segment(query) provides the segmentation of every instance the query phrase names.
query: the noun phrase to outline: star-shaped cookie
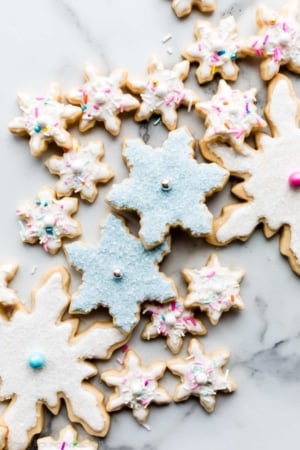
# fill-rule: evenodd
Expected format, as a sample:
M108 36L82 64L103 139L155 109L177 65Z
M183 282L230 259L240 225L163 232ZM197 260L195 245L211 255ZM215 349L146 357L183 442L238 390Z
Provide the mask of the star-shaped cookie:
M194 33L196 42L187 47L183 52L183 57L192 62L198 62L199 66L196 71L197 79L200 85L213 79L216 73L220 73L221 78L232 81L237 79L239 69L236 63L236 59L243 56L243 49L242 44L237 37L237 26L233 16L229 16L219 22L218 27L213 27L209 22L200 20L196 24Z
M138 110L135 115L135 120L139 121L148 120L154 114L159 114L165 126L170 130L175 129L177 124L177 110L180 105L185 105L190 109L198 99L191 89L186 89L183 82L187 78L189 71L189 65L188 61L182 61L178 63L171 69L166 69L161 61L156 57L152 57L149 62L148 71L149 78L143 81L128 79L127 84L131 91L141 96L142 102Z
M50 90L50 95L36 96L25 93L19 93L17 97L18 102L23 115L13 119L9 125L9 130L13 133L21 136L26 135L30 136L29 144L32 156L38 157L47 150L48 143L53 141L60 147L71 148L72 142L70 133L66 131L66 126L77 120L81 114L81 110L79 107L62 103L62 97L58 85L53 85Z
M140 140L125 140L123 155L130 171L129 178L124 180L121 184L114 185L108 194L107 200L113 207L123 210L135 210L141 217L140 222L141 226L139 234L146 248L152 248L163 242L171 227L179 226L186 230L194 237L204 236L212 231L212 217L204 203L206 197L216 191L221 189L227 180L227 172L216 164L199 164L194 158L193 139L186 128L180 128L171 132L162 147L153 149Z
M171 397L164 387L159 385L157 381L163 376L166 369L166 362L156 362L147 366L142 365L139 357L133 350L129 350L126 354L124 362L124 367L121 371L113 370L107 370L101 374L101 378L107 385L115 387L115 392L111 394L106 405L107 412L117 411L124 407L130 408L135 419L141 424L145 424L150 412L149 406L151 403L162 404L170 403Z
M244 304L240 295L240 282L244 275L244 271L240 270L230 270L226 267L221 266L217 257L214 253L209 258L205 266L199 269L187 269L183 270L184 277L188 283L188 294L184 301L185 307L199 307L201 311L205 312L213 325L217 324L222 314L232 308L241 310L244 309Z
M172 7L175 13L178 17L183 17L191 13L192 9L193 6L197 6L201 12L206 12L204 13L212 12L215 10L216 4L215 0L172 0Z
M115 136L120 133L121 123L119 116L121 113L133 110L139 106L139 102L131 95L123 92L123 89L126 84L127 74L126 70L122 69L115 70L108 76L101 76L93 65L87 64L84 70L84 76L85 82L82 87L71 90L67 95L68 101L76 105L80 105L82 110L82 116L80 122L79 129L83 132L95 126L95 122L103 122L106 130L110 133Z
M257 89L253 88L246 91L241 91L237 89L233 89L224 80L220 80L217 92L210 101L196 103L195 110L205 118L205 125L207 128L203 138L204 142L221 141L226 142L236 149L237 151L241 151L245 138L253 131L258 131L267 126L266 122L257 114L256 99Z
M59 176L60 178L56 185L56 192L59 197L69 196L75 193L79 193L80 197L92 203L96 199L98 191L96 185L99 183L107 183L114 175L110 167L106 164L99 162L104 155L104 147L102 142L90 142L89 144L82 146L77 139L73 138L72 149L66 150L62 156L54 155L49 159L45 163L51 173Z
M64 246L69 262L77 269L83 271L83 280L77 293L73 294L71 312L87 313L101 305L109 308L115 324L128 334L138 321L140 304L147 300L156 300L163 303L176 297L176 289L172 281L158 271L158 265L169 250L169 243L167 239L162 245L151 251L145 250L141 241L131 234L120 217L110 214L102 227L102 238L96 245L89 245L78 242Z
M194 338L189 342L188 351L189 357L185 359L181 358L174 359L167 362L167 366L172 373L180 377L180 382L177 386L175 391L174 398L175 402L179 402L187 400L191 396L199 397L200 405L209 413L214 412L217 392L229 393L236 390L236 384L228 374L228 370L224 373L223 368L228 361L229 357L229 352L225 349L220 349L212 353L206 354L201 343Z

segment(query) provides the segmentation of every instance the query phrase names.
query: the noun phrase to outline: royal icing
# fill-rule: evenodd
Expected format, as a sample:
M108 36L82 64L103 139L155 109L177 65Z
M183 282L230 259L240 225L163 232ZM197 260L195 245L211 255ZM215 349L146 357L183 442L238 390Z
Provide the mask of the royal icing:
M200 102L196 104L196 111L205 116L205 124L207 128L203 138L207 142L220 139L227 142L239 151L241 150L245 139L253 130L259 130L266 127L266 122L257 114L256 99L256 94L257 90L254 88L243 92L237 89L232 89L224 80L220 80L218 87L217 94L213 96L212 100L204 102Z
M172 281L159 272L158 265L169 250L169 243L167 239L162 245L151 251L145 250L139 239L130 234L123 220L113 214L109 214L102 228L102 238L96 245L87 245L80 242L76 242L65 246L65 250L70 263L77 269L83 271L83 280L78 291L72 298L72 312L81 312L86 313L96 308L100 305L108 307L116 325L128 334L137 323L139 318L139 305L146 300L157 300L161 303L176 298L176 289Z
M155 303L145 305L143 312L146 316L150 316L150 322L145 327L142 333L142 337L145 339L152 339L161 336L165 337L168 348L174 353L178 353L182 347L184 337L187 332L196 335L202 335L206 334L206 328L200 320L195 318L193 312L190 310L186 309L181 299L177 299L168 304L162 305Z
M43 405L47 406L56 415L60 409L61 397L65 399L68 414L71 419L81 424L88 432L97 436L105 436L109 426L109 417L104 410L102 393L86 380L97 373L96 367L84 360L94 358L109 358L115 345L124 343L124 335L110 324L103 328L99 325L93 325L80 334L76 334L78 321L61 319L69 304L69 298L65 289L69 282L68 273L62 269L55 269L45 276L42 285L35 291L31 313L27 311L19 304L10 321L5 321L0 315L0 374L1 378L0 395L2 401L10 400L3 416L3 421L9 430L7 447L11 450L22 450L27 447L32 436L41 431L44 413ZM35 368L29 365L30 358L35 353L43 354L44 362L42 367Z
M94 201L97 195L96 183L107 183L113 176L113 172L107 164L99 163L104 154L104 148L102 142L92 142L84 146L80 145L78 140L73 138L72 148L64 152L63 156L53 156L45 162L51 173L58 175L60 178L56 185L56 191L59 196L68 196L78 192L82 198L90 202Z
M68 124L74 122L81 114L81 108L70 105L66 105L61 102L61 95L58 86L54 85L51 93L47 96L35 96L23 93L18 94L17 100L23 115L14 118L9 125L9 129L12 133L20 135L27 134L31 137L29 144L32 156L40 156L43 152L47 150L48 142L54 141L60 147L70 148L72 144L71 135L65 129Z
M80 105L82 110L82 115L79 127L80 131L85 131L93 127L97 121L103 122L107 131L113 135L118 135L120 131L121 123L119 118L119 114L127 111L135 110L139 105L139 101L129 94L125 94L122 90L126 83L127 75L126 70L122 69L113 71L109 77L100 76L96 69L91 64L86 64L84 71L84 77L86 81L82 87L72 90L67 96L68 100L72 103Z
M192 236L198 237L210 233L212 228L212 217L204 202L206 196L217 190L221 189L227 180L227 172L216 164L200 164L194 159L193 138L185 127L170 132L167 139L161 147L153 149L140 140L126 140L123 154L130 171L130 176L121 183L112 187L107 196L108 203L117 209L132 210L137 211L141 218L140 236L146 248L151 248L163 242L171 227L180 226L190 232Z
M208 412L212 412L215 407L217 392L221 391L224 393L233 392L236 388L234 381L228 376L228 371L224 372L222 369L229 359L229 353L226 349L221 349L209 354L205 354L203 347L197 339L192 339L189 344L188 349L189 357L185 360L181 358L168 361L167 366L172 373L180 377L180 382L177 386L174 396L174 400L178 402L186 400L191 396L199 397L200 405Z
M74 198L64 198L60 200L56 199L54 191L48 187L44 187L37 194L35 202L27 202L22 204L18 207L16 212L19 219L20 231L20 235L23 242L32 244L39 242L44 250L52 254L56 253L62 245L62 237L74 238L81 233L81 229L79 223L70 217L77 209L78 200Z
M18 269L18 264L14 263L8 263L0 265L0 304L5 307L10 306L14 306L18 302L18 298L14 290L8 288L8 284L14 277Z
M269 80L278 73L282 65L286 65L291 71L300 72L300 25L298 19L298 1L295 0L288 3L278 11L269 8L265 6L260 6L257 10L257 22L259 29L258 35L252 37L249 42L247 52L252 55L256 55L262 59L261 68L261 75L264 80Z
M40 450L98 450L98 444L89 440L78 441L78 433L72 426L68 425L60 432L58 440L55 440L51 437L45 437L37 440L37 449Z
M216 4L215 0L172 0L172 7L178 17L182 17L187 15L190 14L194 5L198 7L201 12L211 12L215 10Z
M134 118L138 121L148 119L155 113L161 115L162 121L169 130L175 129L177 124L177 110L180 105L185 105L190 109L198 99L192 90L185 88L183 81L187 78L189 71L189 65L188 61L182 61L178 63L171 69L165 69L163 63L155 57L151 57L148 69L149 78L145 81L133 80L128 80L127 84L134 93L141 94L142 102Z
M242 56L243 47L241 43L237 38L237 26L233 16L228 16L220 22L217 28L212 27L210 23L206 21L198 21L196 24L194 34L197 42L189 46L183 51L183 56L190 61L200 63L196 71L196 75L199 83L201 84L213 79L215 74L218 73L226 80L233 80L237 79L239 68L235 62L237 58Z
M130 408L134 417L139 423L144 424L146 421L150 412L149 406L151 403L162 404L170 403L171 398L166 389L158 384L157 380L161 378L165 371L167 365L163 362L156 362L151 365L145 366L141 365L141 361L137 355L133 350L129 350L125 356L124 365L124 369L120 371L112 370L105 371L101 374L101 378L107 385L115 387L115 393L111 394L106 405L108 412L119 410L124 407Z
M221 266L216 255L212 255L208 260L206 266L199 269L185 269L183 272L184 277L188 283L188 294L184 301L185 307L194 307L198 306L200 310L206 313L210 321L213 325L217 324L222 314L232 308L239 309L244 309L244 304L240 296L240 282L244 275L243 270L230 270L226 267Z
M242 201L225 208L220 218L216 220L214 228L216 239L219 244L224 244L235 238L246 239L260 222L264 223L264 231L267 237L270 237L283 227L280 247L283 254L287 254L294 270L300 274L300 229L298 209L299 205L299 190L290 186L289 177L298 167L300 170L300 153L298 143L300 136L300 131L298 127L299 117L299 104L290 81L282 75L277 75L270 84L268 90L268 102L266 110L267 121L272 125L272 137L265 134L259 134L257 140L258 150L245 145L241 155L220 144L210 144L204 153L208 159L218 158L234 175L243 179L242 183L236 186L233 191Z

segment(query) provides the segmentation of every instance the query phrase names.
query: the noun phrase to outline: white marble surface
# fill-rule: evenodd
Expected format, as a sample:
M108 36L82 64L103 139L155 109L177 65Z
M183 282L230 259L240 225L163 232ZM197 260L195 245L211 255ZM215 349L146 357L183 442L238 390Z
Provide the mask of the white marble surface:
M209 416L200 406L196 398L181 404L152 408L148 423L151 432L136 424L129 411L112 414L111 428L106 438L100 440L100 448L104 450L179 450L183 448L204 448L208 450L239 450L297 448L300 399L300 278L293 273L286 259L278 253L278 234L268 242L259 227L246 243L236 242L225 248L214 248L201 239L192 239L182 232L173 232L172 252L162 265L162 269L175 280L183 296L186 288L181 275L182 268L194 268L202 266L212 252L216 252L222 264L233 268L238 267L247 271L240 290L246 306L245 311L226 315L215 328L207 323L208 335L201 340L208 351L225 346L231 351L229 369L238 386L237 392L232 395L219 395L215 412ZM42 161L55 149L51 147L48 154L37 160L30 156L27 139L11 136L7 130L7 124L19 112L15 98L18 90L39 94L47 90L52 82L58 82L65 91L82 83L82 69L85 62L93 63L105 74L118 67L126 67L131 77L145 77L149 55L156 54L170 67L179 60L182 49L193 40L193 29L196 19L206 17L196 9L187 19L179 20L172 11L169 0L28 0L24 2L11 0L3 6L0 22L2 69L0 86L2 107L0 111L1 167L0 177L1 205L0 263L16 259L20 266L17 276L11 284L23 301L29 304L31 291L37 284L44 271L57 265L67 265L62 252L53 257L46 254L37 246L24 246L19 239L15 209L18 204L33 197L42 184L54 185L57 178L50 176ZM90 139L102 139L106 148L105 161L111 164L116 174L115 180L119 181L128 173L120 157L121 138L149 134L149 144L159 145L167 135L163 125L153 125L153 120L146 126L136 125L130 114L124 119L120 136L112 139L100 124L94 130L81 136L83 144ZM255 32L255 2L219 0L216 12L207 18L213 23L232 12L237 20L242 38ZM81 202L77 216L82 224L84 241L93 242L99 237L99 225L104 218L107 208L102 200L110 186L100 188L100 194L94 205L87 205ZM141 324L134 332L128 346L139 351L145 364L161 357L166 360L172 356L164 346L164 340L145 342L140 341ZM258 78L258 67L248 59L239 61L240 73L236 86L246 89L253 87L259 88L258 99L261 112L265 102L265 86ZM195 113L187 113L183 108L179 114L179 125L187 125L197 140L203 135L203 120ZM56 418L47 415L43 435L52 431L56 438L58 431L67 422L64 407ZM216 87L215 81L201 88L194 82L194 66L187 82L204 100L210 98ZM227 187L224 192L213 197L208 203L215 216L230 197ZM172 394L177 380L168 373L164 382ZM118 351L109 363L99 365L99 369L117 366ZM73 272L72 290L78 285L80 277ZM265 3L276 7L283 3L278 0L266 0ZM298 77L290 75L299 94L300 84ZM161 39L170 32L173 38L165 44ZM77 426L81 436L85 436L84 430ZM78 136L77 128L73 126L72 132Z

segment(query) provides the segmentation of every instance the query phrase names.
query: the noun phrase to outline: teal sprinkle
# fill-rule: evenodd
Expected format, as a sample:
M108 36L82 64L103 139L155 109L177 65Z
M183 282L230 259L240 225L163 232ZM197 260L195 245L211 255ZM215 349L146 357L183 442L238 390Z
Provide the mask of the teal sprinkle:
M42 205L41 204L41 201L37 201L34 203L38 206Z
M237 59L237 54L232 54L230 58L233 62L234 61Z
M50 235L53 235L54 230L53 227L49 226L48 225L45 229L46 233Z
M48 207L48 202L45 202L43 206L46 207Z
M41 127L38 125L37 124L34 128L34 131L38 133L39 132L41 131Z
M86 111L87 109L87 105L82 105L81 109L83 110L81 111Z
M224 55L226 52L225 50L221 50L217 52L217 55L220 56Z

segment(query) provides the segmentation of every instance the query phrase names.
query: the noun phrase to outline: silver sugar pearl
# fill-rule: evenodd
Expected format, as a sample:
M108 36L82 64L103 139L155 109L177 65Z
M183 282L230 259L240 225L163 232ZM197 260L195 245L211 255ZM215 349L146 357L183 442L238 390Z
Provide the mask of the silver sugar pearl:
M117 268L115 270L114 268L113 274L114 278L118 279L122 278L123 274L121 269Z
M171 183L169 179L163 179L161 183L161 189L165 191L169 191L171 188Z

